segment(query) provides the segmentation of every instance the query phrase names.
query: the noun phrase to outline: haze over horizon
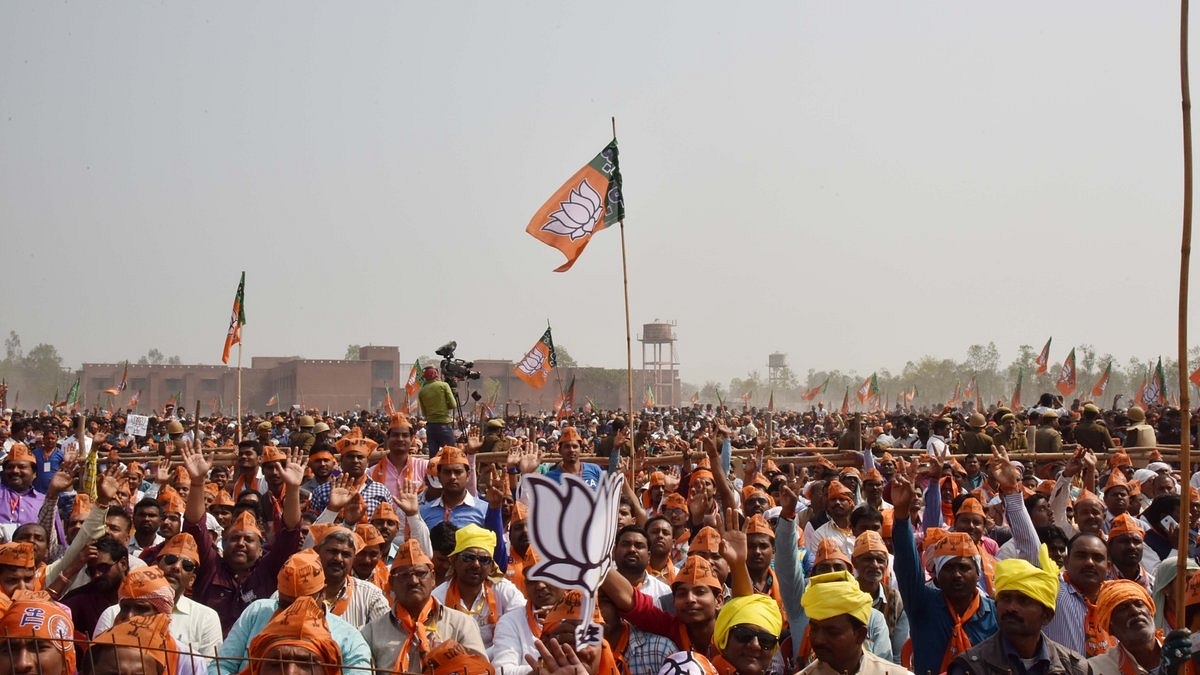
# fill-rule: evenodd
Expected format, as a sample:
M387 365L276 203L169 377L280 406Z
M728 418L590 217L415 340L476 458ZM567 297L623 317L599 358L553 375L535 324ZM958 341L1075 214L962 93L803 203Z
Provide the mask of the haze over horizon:
M962 359L969 345L995 342L1003 362L1054 335L1053 362L1081 343L1125 360L1175 355L1182 164L1178 70L1178 8L1115 2L896 5L880 2L823 5L611 2L599 13L593 6L531 1L519 5L272 2L139 5L8 3L0 8L0 216L9 235L0 333L19 332L25 347L53 343L68 364L134 360L154 347L187 363L218 363L238 273L247 270L245 354L341 358L348 344L396 344L409 359L457 339L460 358L518 360L551 321L556 338L583 366L625 366L619 232L599 232L571 272L554 274L563 257L522 231L543 200L608 142L615 115L624 177L632 327L676 319L681 378L696 385L765 371L768 353L785 352L792 370L897 371L923 356Z

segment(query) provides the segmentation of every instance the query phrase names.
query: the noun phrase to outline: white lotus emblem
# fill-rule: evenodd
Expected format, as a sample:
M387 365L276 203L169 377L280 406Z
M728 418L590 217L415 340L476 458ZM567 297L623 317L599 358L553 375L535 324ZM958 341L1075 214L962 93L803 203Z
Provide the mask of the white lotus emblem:
M606 473L594 491L576 474L562 474L560 483L549 477L534 474L525 477L522 482L522 493L529 503L530 543L541 559L525 572L526 579L540 580L562 588L582 591L584 600L583 615L586 619L577 634L577 645L599 644L598 627L590 628L594 596L612 564L612 553L623 475Z
M567 236L573 241L592 234L597 223L603 215L603 199L585 179L571 191L568 201L560 202L560 209L550 214L550 220L540 229L563 236Z
M539 372L542 368L545 356L541 350L535 349L529 352L517 366L519 370L527 375L532 376Z

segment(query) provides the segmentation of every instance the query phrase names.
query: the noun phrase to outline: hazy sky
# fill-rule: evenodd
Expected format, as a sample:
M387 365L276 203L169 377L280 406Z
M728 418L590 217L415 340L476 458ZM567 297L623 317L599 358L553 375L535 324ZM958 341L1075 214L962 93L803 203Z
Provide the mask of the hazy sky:
M600 232L571 272L554 274L563 257L522 231L543 200L608 142L615 115L625 182L630 298L634 330L655 319L676 320L684 381L725 380L765 366L770 351L786 351L792 369L898 370L925 354L963 359L969 344L995 341L1006 364L1022 342L1039 346L1052 333L1055 361L1080 342L1123 358L1174 354L1182 193L1177 4L1108 1L975 3L815 2L639 2L356 2L0 3L0 206L8 291L0 295L0 330L57 346L67 362L133 360L154 346L187 362L218 363L238 273L247 270L246 354L340 358L348 343L397 344L408 358L456 338L461 358L520 358L551 320L556 337L583 365L622 366L626 360L618 230Z

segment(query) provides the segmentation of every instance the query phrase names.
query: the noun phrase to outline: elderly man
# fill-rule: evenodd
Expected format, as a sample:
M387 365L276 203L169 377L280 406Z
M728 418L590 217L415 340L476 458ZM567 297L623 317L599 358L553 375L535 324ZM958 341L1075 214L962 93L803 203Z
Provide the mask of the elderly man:
M1154 618L1156 608L1151 596L1141 584L1127 579L1119 579L1104 584L1097 599L1096 621L1100 622L1119 643L1103 653L1088 659L1094 675L1127 675L1131 673L1143 673L1156 672L1163 662L1162 639L1157 636Z
M1033 675L1037 673L1058 673L1068 675L1092 675L1084 656L1053 641L1041 632L1054 615L1059 588L1058 567L1049 556L1048 548L1043 544L1040 549L1040 569L1021 559L1009 559L998 563L995 571L996 607L1001 619L999 632L956 657L949 667L948 675L989 675L996 672L1007 672L1013 675Z
M390 571L390 581L394 602L391 612L376 619L363 628L362 635L369 642L376 667L397 672L420 673L424 665L422 655L428 654L433 641L443 643L452 640L483 654L485 647L477 623L467 614L446 606L432 595L435 578L432 561L414 540L408 540L399 548Z
M299 487L303 480L307 456L294 450L282 466L283 480L287 487L283 502L280 527L268 552L263 554L265 538L250 512L243 512L224 533L223 554L218 558L207 525L204 484L213 462L199 449L186 444L182 449L182 456L192 484L187 503L183 529L196 540L200 556L196 600L216 610L221 619L223 631L228 632L240 615L254 600L267 598L274 589L276 576L289 556L299 550L301 545Z
M846 570L813 576L802 598L802 603L809 620L809 636L815 660L801 671L799 675L844 675L850 673L857 675L912 675L900 667L864 649L867 636L867 625L872 612L872 601L870 596L859 589L858 583Z
M329 628L328 618L320 603L309 597L300 597L289 606L276 614L250 642L248 650L250 662L246 675L259 675L263 673L305 673L327 675L343 675L343 654ZM355 673L354 669L347 667L344 672Z
M218 658L209 664L208 675L235 675L243 669L252 638L262 632L272 619L292 605L297 599L307 597L319 602L324 593L326 582L319 556L313 550L306 550L289 557L277 575L278 597L257 600L251 603L237 620L218 650ZM325 616L329 631L339 647L348 673L367 672L371 665L371 650L360 632L327 610Z

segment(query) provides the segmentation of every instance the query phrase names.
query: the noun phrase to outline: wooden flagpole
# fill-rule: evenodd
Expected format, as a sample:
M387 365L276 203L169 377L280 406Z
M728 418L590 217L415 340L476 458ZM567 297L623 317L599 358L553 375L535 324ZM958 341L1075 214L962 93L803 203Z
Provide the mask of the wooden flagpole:
M1191 433L1190 414L1190 399L1188 385L1188 354L1187 332L1190 253L1192 234L1192 147L1188 53L1189 0L1180 0L1180 76L1183 143L1184 193L1183 218L1179 282L1178 330L1178 355L1181 422L1180 455L1180 469L1185 481L1191 477L1190 438ZM1177 571L1186 570L1186 561L1190 553L1190 491L1186 482L1180 492ZM1185 607L1186 583L1176 583L1176 607Z
M622 216L619 224L623 280L623 289L626 335L627 372L628 416L627 426L629 435L633 438L635 430L633 418L634 393L632 363L631 329L628 287L628 271L625 239L624 220ZM613 138L616 139L615 115L611 119Z
M242 339L239 339L238 346L238 361L236 375L236 439L239 444L243 438L242 419ZM244 331L244 324L240 327Z

